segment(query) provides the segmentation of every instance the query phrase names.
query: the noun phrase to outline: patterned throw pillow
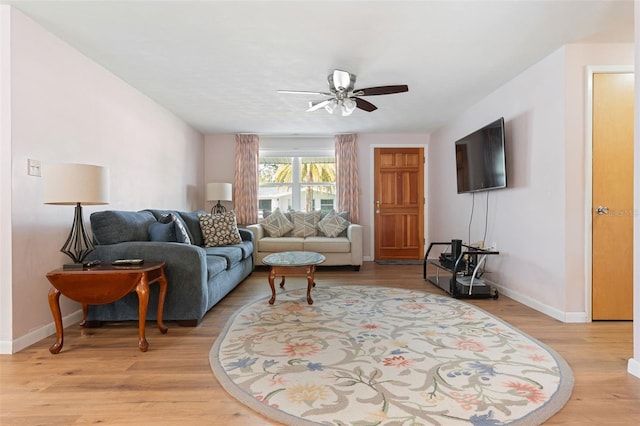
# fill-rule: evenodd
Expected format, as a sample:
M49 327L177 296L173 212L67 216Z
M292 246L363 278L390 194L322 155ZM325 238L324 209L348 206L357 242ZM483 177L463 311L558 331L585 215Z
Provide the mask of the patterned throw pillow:
M201 229L204 241L205 247L211 247L236 244L243 243L238 230L235 212L232 212L211 215L209 214L198 214Z
M331 210L317 225L318 229L328 237L336 237L342 232L347 229L350 224L350 222L345 219L340 215L335 212L335 210Z
M291 213L293 221L294 228L293 229L293 237L307 237L316 235L316 225L318 224L320 217L320 211L308 212L297 212L295 211Z
M266 230L267 234L271 237L280 237L282 236L294 228L294 226L284 215L277 207L269 216L259 221L259 224Z

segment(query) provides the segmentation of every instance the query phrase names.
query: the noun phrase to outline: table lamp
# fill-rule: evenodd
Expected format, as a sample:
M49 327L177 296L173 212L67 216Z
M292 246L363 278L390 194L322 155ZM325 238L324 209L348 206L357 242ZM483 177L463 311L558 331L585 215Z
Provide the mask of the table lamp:
M208 183L206 189L207 201L217 201L217 204L212 207L211 212L212 216L215 213L219 214L227 211L225 207L219 201L232 201L232 183Z
M109 183L109 176L108 169L100 166L80 164L53 164L44 166L44 181L43 200L44 204L61 205L75 205L75 214L73 224L69 236L60 251L66 254L72 259L73 263L63 265L63 269L82 269L85 257L96 248L93 244L85 229L82 213L82 205L100 205L108 203Z

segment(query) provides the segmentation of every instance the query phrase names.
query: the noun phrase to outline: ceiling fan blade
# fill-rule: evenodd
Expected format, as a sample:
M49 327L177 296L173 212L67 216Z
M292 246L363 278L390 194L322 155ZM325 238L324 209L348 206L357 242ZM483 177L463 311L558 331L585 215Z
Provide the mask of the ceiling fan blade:
M378 108L377 107L371 103L363 99L355 97L350 98L354 99L356 103L356 107L365 111L370 112L374 111Z
M408 85L391 85L389 86L382 86L359 89L355 90L353 94L357 96L365 96L382 95L400 93L408 91Z
M341 87L347 91L353 90L353 85L355 84L356 76L348 72L340 70L334 70L332 75L329 76L330 87L332 87L339 90Z
M305 111L307 112L314 111L323 108L328 104L334 100L332 99L328 99L318 102L309 102L309 106L311 106Z
M325 92L304 91L281 90L280 90L276 91L279 93L288 94L295 94L314 95L333 96L333 94Z

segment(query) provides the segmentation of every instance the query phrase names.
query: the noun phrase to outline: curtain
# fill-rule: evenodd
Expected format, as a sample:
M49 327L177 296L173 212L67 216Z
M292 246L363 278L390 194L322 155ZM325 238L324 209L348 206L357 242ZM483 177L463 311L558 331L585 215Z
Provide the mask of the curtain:
M359 186L358 182L356 134L335 135L336 178L337 202L337 210L349 212L349 220L354 223L359 223L359 209L358 205L359 197Z
M259 149L259 139L258 135L252 134L236 134L236 150L234 184L234 192L233 196L237 221L240 224L254 224L258 222L258 171Z

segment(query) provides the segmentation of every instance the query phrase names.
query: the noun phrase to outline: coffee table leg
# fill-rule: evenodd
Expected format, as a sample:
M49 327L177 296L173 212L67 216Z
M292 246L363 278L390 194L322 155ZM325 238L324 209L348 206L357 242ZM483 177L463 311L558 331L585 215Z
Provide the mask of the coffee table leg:
M275 271L273 267L272 267L270 271L268 279L272 294L272 296L269 301L269 304L274 304L276 298L276 294L274 282L275 278Z
M139 300L139 348L141 352L146 352L148 349L148 343L146 339L145 334L146 317L148 305L149 293L149 288L147 280L146 274L142 274L142 276L136 288L136 290Z
M49 349L51 354L57 354L61 351L63 344L63 327L61 313L59 303L60 291L52 287L49 293L48 299L53 318L55 323L57 340Z
M311 288L315 286L314 277L314 273L315 269L313 265L312 265L308 268L307 273L307 278L308 282L307 291L307 301L309 305L313 305L313 301L311 297Z

